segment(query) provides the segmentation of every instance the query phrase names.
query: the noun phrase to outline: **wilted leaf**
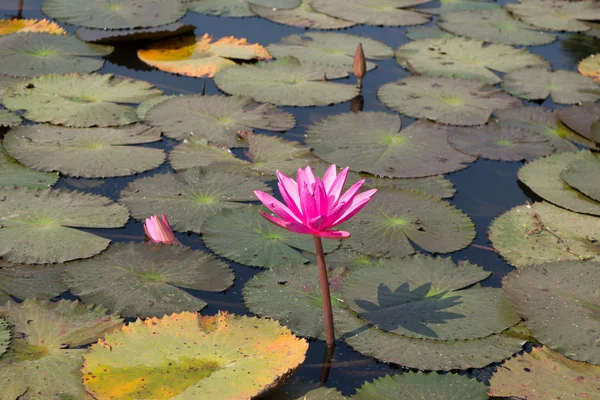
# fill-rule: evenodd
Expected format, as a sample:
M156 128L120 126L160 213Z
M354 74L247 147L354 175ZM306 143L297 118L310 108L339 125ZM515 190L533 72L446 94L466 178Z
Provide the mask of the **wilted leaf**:
M36 19L7 19L3 20L0 20L0 35L5 35L20 32L36 32L38 33L43 32L52 34L63 35L67 33L64 29L54 22L44 19L40 20Z
M580 73L593 79L597 82L600 82L600 54L594 54L580 61L578 65L578 70Z

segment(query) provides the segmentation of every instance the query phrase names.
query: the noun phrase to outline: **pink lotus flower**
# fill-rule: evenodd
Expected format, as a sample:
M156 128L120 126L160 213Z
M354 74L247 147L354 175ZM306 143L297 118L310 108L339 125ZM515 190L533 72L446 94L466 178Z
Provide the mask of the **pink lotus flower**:
M162 220L156 215L154 215L149 218L147 218L144 224L144 229L147 235L153 243L158 243L171 244L182 245L175 236L165 215L162 213Z
M260 211L261 215L271 222L287 230L301 234L307 234L330 239L349 238L351 233L330 229L348 220L361 210L370 200L377 190L373 189L358 194L365 180L361 180L350 187L342 196L341 194L350 168L346 167L337 175L335 165L331 165L327 170L322 179L314 176L312 169L308 166L304 169L299 169L297 175L297 182L277 170L278 186L285 204L265 193L260 191L254 191L259 200L270 210L278 216L276 217Z

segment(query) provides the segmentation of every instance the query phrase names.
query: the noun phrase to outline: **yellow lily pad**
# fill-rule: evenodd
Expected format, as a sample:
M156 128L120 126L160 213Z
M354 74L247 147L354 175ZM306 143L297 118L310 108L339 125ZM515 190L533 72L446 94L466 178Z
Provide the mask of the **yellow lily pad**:
M67 32L59 25L54 22L45 19L41 20L33 19L6 19L4 20L0 20L0 36L20 32L34 32L38 33L41 32L60 35L65 35Z

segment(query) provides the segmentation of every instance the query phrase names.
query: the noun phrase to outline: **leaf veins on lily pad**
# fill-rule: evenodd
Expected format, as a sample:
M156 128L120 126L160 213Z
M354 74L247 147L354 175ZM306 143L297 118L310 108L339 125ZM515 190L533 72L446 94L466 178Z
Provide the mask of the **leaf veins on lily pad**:
M40 20L36 19L5 19L0 21L0 35L5 35L20 32L36 32L38 33L43 32L52 34L63 35L67 33L64 29L54 22L44 19Z
M312 0L310 4L317 12L334 17L363 24L375 25L392 26L421 25L429 22L431 17L405 8L429 2L429 0L363 0L355 2L347 2L343 0Z
M258 5L259 1L253 0L248 6L252 12L262 18L281 24L300 28L329 30L330 29L341 29L350 27L357 24L354 22L332 17L315 11L311 5L311 0L301 0L298 6L290 9L277 7ZM210 0L213 2L223 2L223 0ZM244 0L236 0L239 1L246 1Z
M255 4L272 9L290 9L298 6L301 0L253 0L251 3L245 0L190 0L186 3L190 11L205 14L226 17L251 17L256 15L250 10L250 6Z
M85 388L97 398L148 399L178 397L200 399L248 399L256 397L282 382L304 361L308 345L305 340L295 337L289 330L272 320L238 316L225 313L209 316L186 312L157 319L138 320L113 333L107 334L105 339L93 345L85 357L85 362L82 371Z
M59 178L58 173L46 173L35 171L22 165L8 154L0 142L0 186L22 186L32 188L47 188L54 185Z
M558 0L524 0L519 3L507 4L505 9L526 23L538 28L545 30L575 32L586 31L591 28L581 21L589 21L600 20L600 9L595 1L591 0L578 1Z
M7 301L12 300L10 296L20 300L37 298L38 300L52 298L59 295L67 290L62 281L61 275L62 271L62 265L58 266L33 266L4 263L0 265L0 305L5 305Z

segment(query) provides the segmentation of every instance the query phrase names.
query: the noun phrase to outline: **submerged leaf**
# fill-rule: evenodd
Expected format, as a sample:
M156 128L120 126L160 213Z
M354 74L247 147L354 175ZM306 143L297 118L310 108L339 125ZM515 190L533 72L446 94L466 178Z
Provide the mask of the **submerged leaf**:
M261 1L254 0L248 4L251 11L258 16L280 24L292 26L300 28L317 29L341 29L350 27L357 24L354 22L332 17L315 11L311 5L311 0L301 0L298 6L290 9L286 8L258 5ZM223 0L210 0L216 2L216 1L223 2Z

